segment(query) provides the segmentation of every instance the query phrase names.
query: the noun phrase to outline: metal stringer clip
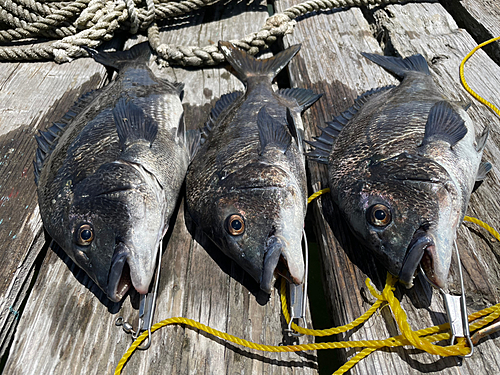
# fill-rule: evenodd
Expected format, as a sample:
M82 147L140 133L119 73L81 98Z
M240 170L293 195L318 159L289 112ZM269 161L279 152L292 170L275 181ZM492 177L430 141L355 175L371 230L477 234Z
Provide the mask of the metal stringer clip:
M123 326L124 333L131 334L135 341L144 331L148 331L147 341L136 348L143 350L147 350L151 344L151 330L156 304L160 274L162 250L162 240L160 240L156 274L155 274L153 290L147 294L140 296L139 315L137 319L137 328L135 331L131 323L124 321L123 317L119 317L115 322L115 326Z
M286 330L291 336L298 337L303 336L303 334L295 332L291 327L292 322L296 319L297 323L303 323L298 325L307 329L306 314L307 292L308 268L308 245L305 230L303 230L304 249L305 267L304 281L300 286L293 283L289 283L290 307L290 320Z
M462 357L467 358L471 357L474 351L474 345L470 335L467 312L466 308L465 291L460 257L457 245L455 240L454 244L458 265L461 290L461 295L452 295L448 294L441 288L430 281L421 268L420 271L426 280L439 291L443 297L451 332L450 345L454 345L455 339L458 337L465 337L471 350L469 354Z

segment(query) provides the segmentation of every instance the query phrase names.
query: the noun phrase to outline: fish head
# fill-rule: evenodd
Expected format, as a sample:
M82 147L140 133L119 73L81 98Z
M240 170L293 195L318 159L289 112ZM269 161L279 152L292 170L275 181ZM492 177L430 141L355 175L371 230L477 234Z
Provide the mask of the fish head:
M337 190L339 207L347 218L352 230L362 242L367 247L378 257L390 273L399 277L400 282L411 288L415 273L420 265L431 282L440 287L445 287L451 260L452 247L461 215L461 204L457 204L457 191L443 167L427 159L404 154L387 160L367 160L361 168L364 172L351 181L351 186L342 185Z
M304 264L301 241L305 214L306 198L298 186L284 182L284 178L289 179L280 168L275 168L268 166L253 165L248 168L252 172L239 171L230 176L222 183L225 187L214 201L210 228L205 229L214 242L230 257L235 261L260 284L260 289L271 294L275 272L296 284L301 284L304 279ZM267 178L257 178L264 169Z
M75 185L73 201L69 206L62 234L63 239L53 238L59 243L64 243L66 252L76 262L107 295L109 299L116 302L120 301L132 286L141 294L146 294L154 272L160 239L165 232L163 208L154 185L151 185L145 176L132 166L125 164L109 163L103 165L93 174L85 178Z

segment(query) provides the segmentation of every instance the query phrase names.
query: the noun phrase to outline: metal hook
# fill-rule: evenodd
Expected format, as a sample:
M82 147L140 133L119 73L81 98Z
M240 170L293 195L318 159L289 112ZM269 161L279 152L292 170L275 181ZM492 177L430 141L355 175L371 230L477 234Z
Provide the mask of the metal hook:
M305 230L303 230L304 247L305 259L305 267L304 282L300 285L289 283L290 299L290 320L288 324L287 332L291 335L295 337L299 337L303 336L303 334L295 332L291 327L292 322L296 319L303 322L302 327L307 328L306 314L307 292L307 285L309 265L308 262L308 245Z
M124 331L128 334L131 334L133 339L136 340L142 332L148 330L148 337L146 342L137 347L139 350L147 350L151 344L151 328L155 310L158 288L159 284L161 264L162 248L162 240L160 240L159 247L159 251L153 291L145 295L140 295L139 315L137 321L137 330L134 330L132 325L124 320L123 317L116 318L115 326L122 326Z
M420 266L420 271L424 278L428 282L435 288L439 290L440 293L443 297L448 319L450 325L451 333L450 345L454 344L456 337L465 337L471 349L470 353L462 357L467 358L471 357L474 351L474 345L470 335L467 312L466 308L465 291L460 257L456 241L454 241L454 245L457 258L461 290L461 295L457 296L448 294L441 288L428 279L424 271Z

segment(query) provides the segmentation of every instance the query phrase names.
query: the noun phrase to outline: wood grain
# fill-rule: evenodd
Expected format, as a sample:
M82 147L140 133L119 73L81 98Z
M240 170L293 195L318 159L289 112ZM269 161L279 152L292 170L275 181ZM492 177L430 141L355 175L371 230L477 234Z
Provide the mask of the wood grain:
M459 29L450 14L439 4L427 3L396 5L383 8L335 10L301 18L292 34L285 39L285 46L299 42L303 44L302 51L289 67L292 85L306 86L325 94L320 103L303 116L310 135L318 134L317 128L350 106L358 95L371 88L398 83L393 77L361 56L360 51L400 55L404 57L420 52L429 63L433 77L444 94L452 100L471 100L461 87L458 77L458 65L467 52L475 46L475 42L465 30ZM356 318L370 306L364 295L364 280L368 275L380 289L385 281L385 272L375 259L359 248L344 227L329 198L325 196L313 207L317 238L321 248L325 282L332 318L336 324L344 324ZM421 372L447 374L498 373L500 360L498 346L500 341L496 338L487 340L478 346L476 354L459 368L456 358L440 358L413 350L389 349L375 353L357 365L351 372L357 374L390 373L416 374ZM490 242L490 237L471 225L461 225L458 240L465 279L469 312L499 302L498 275L499 271L498 244ZM408 315L411 326L415 329L442 323L446 320L440 295L417 278L416 286L410 290L399 287L397 292ZM467 79L482 94L489 99L498 97L498 66L482 51L468 66ZM498 227L498 203L491 198L498 195L498 170L495 166L486 182L471 199L469 213ZM348 338L352 339L374 339L399 334L392 315L385 309ZM481 105L474 102L469 112L476 124L478 133L489 123L492 128L492 134L483 158L492 161L499 160L496 138L498 130L498 119ZM309 162L312 191L327 187L326 167ZM458 291L457 271L455 265L450 272L450 289ZM278 12L298 2L280 0L277 5ZM354 355L356 350L347 350L342 353L344 360Z
M89 278L66 258L64 263L55 252L49 250L23 314L4 371L9 374L49 373L54 374L112 374L116 365L131 343L131 338L113 324L119 315L132 322L137 316L138 302L136 296L127 297L122 304L110 304ZM260 292L257 284L239 267L226 257L191 224L185 222L184 208L181 203L176 220L172 221L163 258L155 321L177 316L191 318L216 329L259 343L277 345L285 341L279 296L276 289L269 300ZM123 373L213 374L317 374L317 361L314 353L298 353L268 354L245 349L184 326L165 327L154 334L151 348L145 352L138 351L128 362ZM207 8L177 22L171 22L161 27L162 43L201 45L243 36L259 27L268 15L265 3L229 2L223 6ZM153 70L161 77L185 83L184 109L186 122L191 129L204 123L213 104L222 94L243 89L243 85L224 67L200 69L166 68L160 69L153 64ZM126 47L139 42L135 38L126 43Z
M3 353L19 320L16 314L24 300L31 278L35 261L45 242L38 208L32 163L36 146L34 136L38 130L44 128L61 117L80 95L103 84L106 78L106 70L87 59L81 59L72 64L60 65L51 62L23 64L17 63L2 63L0 73L0 153L0 261L2 265L0 269L0 357Z

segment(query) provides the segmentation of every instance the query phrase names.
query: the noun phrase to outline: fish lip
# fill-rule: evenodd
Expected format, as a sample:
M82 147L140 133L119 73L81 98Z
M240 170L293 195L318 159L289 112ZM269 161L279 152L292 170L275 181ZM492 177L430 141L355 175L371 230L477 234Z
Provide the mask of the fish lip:
M263 267L261 276L260 281L260 287L265 293L271 294L272 290L272 284L274 273L281 255L282 251L283 245L280 239L272 235L267 241L266 245L267 251L264 257Z
M428 234L417 229L409 245L398 276L400 281L410 287L412 284L415 272L420 264L424 256L432 262L433 257L432 255L435 248L435 243L433 238ZM426 274L432 267L430 266L425 268Z
M267 251L264 258L263 267L260 280L260 288L267 293L271 294L272 290L272 283L275 272L284 277L291 282L298 285L302 284L304 275L292 264L289 264L287 257L287 250L288 241L283 237L279 235L271 235L266 242L266 247ZM280 268L280 264L284 266Z
M116 247L112 258L108 278L107 294L110 299L115 302L119 302L125 295L132 285L130 274L130 269L128 266L127 259L129 254L129 250L124 243L120 242Z

